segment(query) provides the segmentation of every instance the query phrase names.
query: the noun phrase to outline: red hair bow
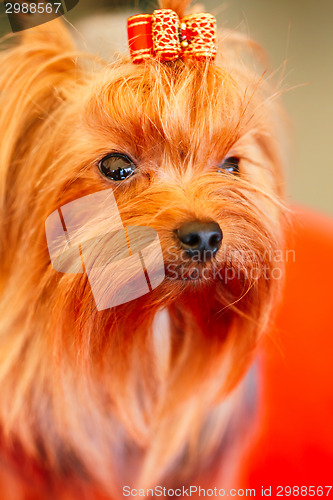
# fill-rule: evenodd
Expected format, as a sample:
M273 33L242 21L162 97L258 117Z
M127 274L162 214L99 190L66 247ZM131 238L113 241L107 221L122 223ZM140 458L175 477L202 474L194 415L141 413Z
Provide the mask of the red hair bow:
M216 52L216 21L214 15L207 13L191 14L180 19L176 13L170 9L160 9L154 11L152 15L148 14L135 15L129 18L127 24L128 36L130 52L133 62L139 63L150 57L156 57L163 61L171 61L179 58L183 59L189 57L197 59L214 59Z

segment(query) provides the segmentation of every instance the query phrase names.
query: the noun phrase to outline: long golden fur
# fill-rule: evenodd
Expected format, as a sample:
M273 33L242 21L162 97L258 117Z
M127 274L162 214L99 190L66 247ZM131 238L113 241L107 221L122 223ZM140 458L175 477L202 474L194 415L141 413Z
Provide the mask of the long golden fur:
M252 362L255 350L274 310L282 281L271 276L273 269L282 265L270 257L283 246L283 179L278 128L278 112L268 83L239 55L252 44L234 33L221 33L216 63L188 62L159 63L156 59L135 66L127 56L108 65L76 50L62 22L57 20L22 33L20 41L0 52L0 164L1 214L0 395L1 458L0 487L4 500L38 499L120 498L122 485L149 487L162 483L171 487L184 484L207 482L208 471L223 474L224 450L221 444L242 392L237 387ZM157 230L162 245L167 275L163 283L147 295L116 308L96 311L85 275L60 273L52 269L46 243L44 223L50 213L69 201L112 186L124 225L151 226ZM208 269L206 280L173 279L173 271L168 272L170 247L181 258L173 236L176 227L193 219L218 221L224 233L223 245L213 261L196 267ZM140 167L140 174L114 185L101 177L96 164L113 149L131 155ZM241 157L241 176L218 172L217 167L230 152ZM173 9L181 16L190 2L164 0L161 7ZM215 268L224 270L231 265L239 278L230 282L214 275ZM108 221L96 220L89 230L89 238L106 230ZM252 269L266 270L258 276L253 276ZM162 333L156 342L156 321Z

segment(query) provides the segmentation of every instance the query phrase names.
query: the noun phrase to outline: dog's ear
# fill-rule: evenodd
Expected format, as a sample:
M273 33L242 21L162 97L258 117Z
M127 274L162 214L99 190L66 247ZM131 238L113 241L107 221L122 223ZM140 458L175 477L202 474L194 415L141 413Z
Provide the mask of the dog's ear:
M65 23L61 18L58 18L49 22L20 32L19 37L22 44L28 44L32 45L34 43L44 45L51 47L52 45L60 51L64 51L70 49L74 49L73 42L68 29Z
M1 45L0 60L0 87L1 93L6 95L7 99L11 94L23 96L30 95L31 101L38 94L50 94L59 83L71 77L76 69L74 52L75 48L68 31L61 19L57 19L45 24L24 31L14 37L14 44L7 48Z
M59 18L44 25L24 31L19 35L14 36L2 42L0 56L0 224L6 223L10 226L9 214L13 214L14 207L17 202L17 190L28 182L29 178L33 175L29 152L37 149L42 150L44 135L41 131L47 120L52 128L54 114L75 91L74 86L80 79L77 61L77 53L67 29Z
M8 198L2 190L8 189L9 178L15 175L17 160L24 157L26 149L38 132L41 125L66 98L73 90L73 83L79 79L76 52L68 31L64 24L59 18L43 25L23 31L20 35L15 35L7 40L3 40L0 47L0 190L0 206L4 196Z
M0 51L0 118L1 144L6 146L7 150L11 144L15 148L15 142L37 121L41 121L44 115L49 115L52 110L61 101L70 85L78 76L78 68L76 62L75 49L67 29L59 18L43 25L23 31L19 37L15 36L14 43Z
M68 32L60 18L46 24L22 32L19 43L0 52L0 99L1 119L14 119L16 124L25 122L28 117L32 119L34 114L38 114L49 111L59 97L62 88L77 76L77 67L74 54L75 49ZM9 116L3 113L4 109L9 109ZM6 127L1 126L2 133Z

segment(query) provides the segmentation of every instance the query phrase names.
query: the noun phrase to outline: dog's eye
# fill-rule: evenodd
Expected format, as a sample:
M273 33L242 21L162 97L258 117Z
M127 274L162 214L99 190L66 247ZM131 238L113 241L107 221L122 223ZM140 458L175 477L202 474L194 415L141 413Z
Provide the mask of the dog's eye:
M103 158L99 163L99 169L104 176L114 181L119 181L124 180L132 175L135 171L136 167L132 160L127 156L121 153L112 153Z
M240 159L237 157L232 156L224 160L224 161L217 171L222 172L229 172L233 174L239 174L239 167Z

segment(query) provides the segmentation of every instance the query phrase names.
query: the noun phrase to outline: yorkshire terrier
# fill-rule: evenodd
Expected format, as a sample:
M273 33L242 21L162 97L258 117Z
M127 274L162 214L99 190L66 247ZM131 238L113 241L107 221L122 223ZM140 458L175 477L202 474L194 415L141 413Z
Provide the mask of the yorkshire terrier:
M251 427L255 381L251 369L259 342L266 330L279 300L283 265L273 256L283 248L284 206L284 182L280 135L280 113L275 91L247 55L256 51L254 43L234 32L220 32L216 57L148 57L138 61L126 55L109 64L76 49L64 24L59 19L21 33L18 43L10 44L0 53L0 132L1 241L0 402L1 444L0 488L4 499L119 499L131 489L226 483L235 477L247 426ZM182 21L189 0L160 0L160 9L171 9ZM181 35L182 48L192 41L189 34Z

